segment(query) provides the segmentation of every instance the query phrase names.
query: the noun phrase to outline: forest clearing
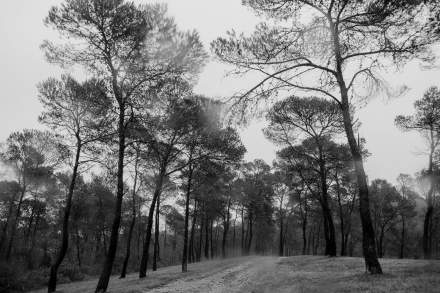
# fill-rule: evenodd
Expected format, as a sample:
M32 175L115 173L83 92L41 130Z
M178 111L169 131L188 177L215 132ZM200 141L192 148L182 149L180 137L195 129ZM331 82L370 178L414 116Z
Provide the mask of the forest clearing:
M139 280L135 274L127 275L127 279L120 279L116 276L110 280L108 292L113 293L166 293L182 292L191 293L279 293L301 293L305 292L318 293L360 293L364 292L389 293L437 292L440 285L440 261L432 260L382 259L381 264L387 273L382 275L370 275L365 272L365 267L362 259L346 257L337 259L321 256L299 256L289 257L251 256L221 260L208 261L190 265L187 273L182 274L178 266L162 268L155 272L151 272L146 279ZM96 280L92 279L87 281L61 284L57 290L61 293L81 293L93 291ZM37 293L42 293L47 291L31 291Z

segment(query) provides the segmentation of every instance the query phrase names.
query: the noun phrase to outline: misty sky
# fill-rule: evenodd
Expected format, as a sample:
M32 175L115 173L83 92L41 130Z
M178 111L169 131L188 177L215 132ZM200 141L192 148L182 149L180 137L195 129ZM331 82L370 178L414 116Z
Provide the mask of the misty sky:
M27 128L41 128L36 119L41 110L37 97L36 84L51 76L58 76L62 73L60 69L46 62L39 47L44 39L57 39L57 33L44 26L43 19L51 6L61 2L60 0L12 0L3 2L0 12L0 97L1 101L0 114L0 141L4 141L11 132ZM413 174L427 165L424 142L416 133L403 133L394 126L394 117L399 114L411 114L413 101L420 98L425 90L432 85L440 86L440 69L422 70L418 64L414 63L405 67L399 73L391 72L382 74L392 86L408 85L409 90L405 95L393 99L375 98L359 111L359 118L362 124L359 134L367 139L367 147L371 154L366 163L366 170L370 179L383 178L394 182L399 173ZM233 29L239 32L250 33L259 20L249 9L241 5L241 0L180 0L152 1L136 0L140 3L157 2L167 3L170 15L174 16L180 29L196 29L208 50L209 43L217 37L224 35L227 30ZM240 79L236 77L225 77L228 67L212 60L203 71L195 92L214 97L228 97L239 90L249 88L256 81L249 79ZM261 158L270 163L275 157L275 146L265 139L261 130L264 122L254 122L248 128L241 131L243 141L248 150L246 160Z

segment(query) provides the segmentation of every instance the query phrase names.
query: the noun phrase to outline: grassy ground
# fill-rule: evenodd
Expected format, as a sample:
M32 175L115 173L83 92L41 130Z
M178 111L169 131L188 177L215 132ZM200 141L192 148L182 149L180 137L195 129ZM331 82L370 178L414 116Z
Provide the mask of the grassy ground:
M313 256L301 256L280 258L276 257L261 257L255 256L191 264L188 273L180 274L180 266L171 267L160 269L156 272L150 272L146 279L140 281L135 273L122 280L112 277L108 291L112 293L121 292L133 293L150 292L229 292L250 292L254 293L301 292L342 292L369 292L373 293L392 292L401 293L440 292L440 261L408 260L382 259L381 261L385 274L377 276L366 274L363 259L359 258L332 258ZM97 280L88 281L66 284L59 286L59 292L93 292ZM46 292L43 290L35 292Z

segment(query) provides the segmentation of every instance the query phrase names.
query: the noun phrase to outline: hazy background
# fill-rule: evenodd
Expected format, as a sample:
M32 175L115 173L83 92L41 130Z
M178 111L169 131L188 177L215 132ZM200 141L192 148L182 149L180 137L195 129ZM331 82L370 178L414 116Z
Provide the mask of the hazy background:
M63 2L59 0L13 0L3 2L0 15L0 141L4 141L11 132L27 128L41 128L36 119L41 110L37 97L36 84L51 76L59 76L62 71L46 62L39 47L44 39L57 39L57 33L44 26L43 20L51 6ZM393 182L399 173L413 174L427 165L424 142L416 133L403 133L394 126L394 117L399 114L411 114L413 101L420 98L428 87L434 85L440 86L440 69L422 70L418 64L413 63L402 69L400 73L389 72L384 75L389 82L396 87L405 84L411 89L403 96L391 99L379 98L371 100L369 104L359 111L359 118L362 124L359 134L367 139L367 147L371 154L366 163L366 170L370 179L384 178ZM210 42L230 29L249 34L260 20L249 10L241 5L241 0L172 0L156 1L136 0L140 3L155 2L168 3L170 16L174 16L180 29L196 29L208 50ZM205 68L195 89L197 93L215 97L227 97L239 90L247 88L253 84L254 80L225 77L228 67L212 60ZM241 130L242 139L248 150L246 160L261 158L270 163L275 157L275 146L264 138L261 129L265 122L253 122L248 128Z

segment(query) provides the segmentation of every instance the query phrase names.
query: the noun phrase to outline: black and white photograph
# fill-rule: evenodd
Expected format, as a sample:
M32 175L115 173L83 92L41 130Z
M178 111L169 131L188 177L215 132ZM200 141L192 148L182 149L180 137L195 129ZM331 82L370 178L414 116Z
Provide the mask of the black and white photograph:
M0 12L0 293L306 293L440 293L440 0L4 0Z

